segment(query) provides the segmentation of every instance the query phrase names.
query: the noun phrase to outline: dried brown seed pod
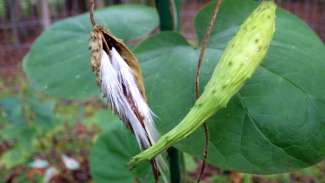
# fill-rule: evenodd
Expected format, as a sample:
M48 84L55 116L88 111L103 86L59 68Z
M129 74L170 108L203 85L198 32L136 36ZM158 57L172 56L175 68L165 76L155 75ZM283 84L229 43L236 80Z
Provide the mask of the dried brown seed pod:
M114 36L102 26L94 25L91 34L89 47L91 52L90 61L93 72L96 74L96 79L97 85L101 87L101 92L114 113L117 114L124 123L135 135L139 145L142 150L149 148L155 143L159 136L155 126L152 113L146 101L144 83L140 66L136 57L127 47L122 41ZM152 166L155 178L158 180L160 173L166 182L167 165L162 157L160 156L151 161Z
M107 30L103 27L98 25L95 25L92 32L91 33L90 44L91 58L90 60L91 66L96 75L97 79L97 83L99 86L100 82L99 72L100 70L100 65L102 54L101 50L105 50L106 53L110 53L110 49L111 50L113 46L119 53L126 62L131 69L135 78L138 87L141 93L146 100L146 98L144 84L144 82L141 69L138 60L135 56L122 41L114 36Z

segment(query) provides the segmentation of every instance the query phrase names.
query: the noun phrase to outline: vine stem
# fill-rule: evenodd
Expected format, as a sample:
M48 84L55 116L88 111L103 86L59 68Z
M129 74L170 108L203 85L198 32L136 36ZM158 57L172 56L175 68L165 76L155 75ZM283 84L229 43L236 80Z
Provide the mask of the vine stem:
M200 79L201 67L203 63L204 58L206 49L208 45L209 38L213 28L216 22L216 18L221 6L222 2L222 0L217 0L215 7L206 32L204 36L203 42L202 42L200 51L198 63L196 68L195 79L195 91L196 99L198 99L200 95ZM198 177L197 182L198 183L201 181L206 165L206 160L208 156L208 142L209 138L208 127L206 123L203 124L203 125L205 137L205 141L203 154L202 165L200 171L200 173Z
M89 4L90 18L91 23L94 28L96 26L96 22L94 16L95 2L95 0L89 0Z

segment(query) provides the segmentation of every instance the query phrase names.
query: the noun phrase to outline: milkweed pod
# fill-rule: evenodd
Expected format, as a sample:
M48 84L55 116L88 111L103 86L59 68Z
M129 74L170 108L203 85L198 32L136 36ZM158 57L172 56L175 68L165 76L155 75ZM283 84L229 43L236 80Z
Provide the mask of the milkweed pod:
M204 123L205 121L219 110L225 107L233 95L235 95L244 84L253 74L264 58L270 45L275 30L276 10L276 5L271 1L264 1L257 7L241 26L240 29L234 37L228 44L219 61L214 71L203 92L189 112L179 124L159 139L156 144L136 156L129 162L129 166L132 167L142 161L151 159L164 150L183 139L192 133Z
M148 148L155 143L159 135L155 125L152 111L146 101L143 79L140 67L136 57L133 54L122 41L116 38L102 27L96 25L91 33L90 44L91 55L90 58L90 63L93 71L96 75L96 80L107 103L111 109L124 123L134 134L139 146L143 150ZM165 182L167 182L168 169L165 160L161 155L152 160L151 163L156 180L161 175Z
M95 72L97 80L97 84L100 85L100 78L99 76L100 66L102 55L102 50L105 50L108 54L109 50L108 51L106 47L107 46L111 49L113 46L126 62L129 67L131 68L139 89L144 98L146 98L145 91L144 82L140 66L138 61L134 54L133 54L123 42L123 41L117 38L108 31L103 27L99 25L96 25L91 33L90 41L89 46L90 52L91 50L90 62L93 72Z

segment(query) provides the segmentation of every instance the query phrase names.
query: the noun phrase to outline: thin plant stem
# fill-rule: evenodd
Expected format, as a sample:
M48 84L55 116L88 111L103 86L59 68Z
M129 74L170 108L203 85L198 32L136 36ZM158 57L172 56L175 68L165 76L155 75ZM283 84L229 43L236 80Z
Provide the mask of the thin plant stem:
M160 31L176 31L179 27L178 21L179 9L179 3L174 0L155 0L155 4L159 14L160 22ZM171 183L178 183L182 182L181 167L179 160L180 158L181 160L182 154L176 149L177 148L171 147L167 149L168 159L169 159L170 179Z
M91 23L94 28L96 26L96 22L94 16L95 2L95 0L89 0L89 4L90 18Z
M204 58L206 49L208 45L208 41L211 33L216 21L216 17L220 9L222 2L222 0L218 0L215 7L211 18L208 27L207 31L205 34L203 41L201 45L200 53L198 63L196 68L195 83L195 91L196 97L197 99L200 95L200 79L201 67L203 63Z
M199 183L201 180L204 173L204 172L206 165L206 160L208 156L208 146L209 136L208 127L206 123L203 124L205 139L204 148L203 155L202 164L201 166L199 175L197 179L197 183Z
M206 49L208 45L208 43L209 37L215 24L217 15L220 9L222 2L222 0L217 0L216 6L215 7L213 11L213 13L208 26L207 32L205 33L203 41L201 45L200 53L195 75L195 92L196 98L199 98L200 94L200 79L201 67L203 63L204 58ZM203 124L203 125L205 137L205 141L203 154L202 165L200 171L200 173L197 180L197 183L199 183L202 178L206 165L206 160L208 156L208 140L209 138L208 127L206 123Z

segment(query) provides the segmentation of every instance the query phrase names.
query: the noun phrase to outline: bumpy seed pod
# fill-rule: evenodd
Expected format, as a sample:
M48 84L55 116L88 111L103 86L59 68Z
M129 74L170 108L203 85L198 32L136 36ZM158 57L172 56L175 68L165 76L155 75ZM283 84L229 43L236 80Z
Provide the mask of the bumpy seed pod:
M253 74L262 61L266 54L270 45L275 30L276 6L273 2L267 1L263 1L245 21L241 26L234 38L229 42L214 71L211 78L205 87L204 91L184 119L174 128L159 139L156 144L132 158L132 160L128 163L131 168L142 161L151 159L164 150L183 139L192 133L204 123L205 121L219 110L225 107L234 94L236 94L244 84Z
M134 134L141 149L144 150L155 144L158 137L158 133L155 126L152 113L146 101L146 98L143 79L140 67L136 57L134 55L123 42L112 35L109 31L105 30L102 26L94 25L91 35L89 48L91 52L90 61L92 69L96 76L97 85L100 86L102 94L111 108ZM156 181L161 174L166 181L166 168L167 166L162 157L157 157L151 161Z

